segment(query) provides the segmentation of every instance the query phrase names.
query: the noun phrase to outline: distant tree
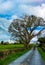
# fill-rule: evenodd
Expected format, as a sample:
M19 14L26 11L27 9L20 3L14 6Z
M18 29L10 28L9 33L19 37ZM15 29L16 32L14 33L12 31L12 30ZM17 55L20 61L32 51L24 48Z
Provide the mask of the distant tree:
M9 43L10 42L5 42L4 45L8 45Z
M4 43L4 41L1 41L2 46Z
M42 37L37 40L40 42L40 46L43 46L41 45L45 44L45 37Z
M14 19L13 22L10 24L9 29L8 29L11 34L11 37L13 40L15 40L15 38L21 42L26 44L26 48L28 48L29 47L29 44L33 37L33 38L38 35L44 30L44 24L43 23L44 23L44 21L43 18L40 17L36 17L36 16L32 15L31 16L25 15L24 17L18 19ZM35 34L35 32L34 32L36 28L39 26L43 26L43 28L38 33ZM20 40L21 40L21 41Z

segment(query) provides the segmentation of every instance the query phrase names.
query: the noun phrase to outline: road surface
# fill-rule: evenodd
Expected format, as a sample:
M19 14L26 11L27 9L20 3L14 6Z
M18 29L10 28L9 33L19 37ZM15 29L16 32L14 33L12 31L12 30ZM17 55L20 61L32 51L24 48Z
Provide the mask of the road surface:
M31 50L29 51L20 57L15 60L9 64L7 65L19 65L28 58L28 56L32 54L33 52L33 50Z
M34 50L32 50L23 55L16 60L9 64L10 65L44 65L44 63L40 54L37 49L37 48Z

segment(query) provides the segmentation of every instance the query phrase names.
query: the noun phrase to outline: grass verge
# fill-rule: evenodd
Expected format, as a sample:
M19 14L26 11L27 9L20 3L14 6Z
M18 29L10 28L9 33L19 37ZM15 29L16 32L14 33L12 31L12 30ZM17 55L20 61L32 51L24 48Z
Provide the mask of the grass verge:
M7 56L5 59L1 60L0 61L0 65L6 65L12 61L16 59L28 51L30 50L28 49L18 52L13 53Z
M42 48L39 47L38 49L45 63L45 53L42 49Z

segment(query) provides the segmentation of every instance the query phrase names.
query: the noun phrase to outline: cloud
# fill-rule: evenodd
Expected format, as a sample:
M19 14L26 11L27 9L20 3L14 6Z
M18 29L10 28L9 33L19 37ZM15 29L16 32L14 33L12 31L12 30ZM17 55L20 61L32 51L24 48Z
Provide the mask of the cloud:
M41 35L41 37L45 37L45 28L41 33L40 37Z
M19 17L16 15L12 15L11 18L11 20L16 19Z
M8 28L10 24L15 17L16 20L17 16L16 15L12 15L11 19L9 20L5 18L0 18L0 41L3 41L1 40L5 41L9 41L10 37L10 33L8 32ZM12 41L11 40L11 42L12 42Z
M14 19L19 18L15 15L11 15L13 16L10 18Z
M9 28L10 21L5 18L0 18L0 27L6 30L7 30L8 26Z
M10 43L14 43L16 41L10 40L7 41Z
M24 1L20 0L16 0L17 3L23 4L27 4L31 3L29 4L34 3L40 3L45 2L44 0L22 0Z
M34 15L41 17L45 19L45 4L43 4L40 6L41 5L37 6L27 5L20 5L20 7L19 7L23 12L27 14Z
M37 36L35 37L31 40L31 43L33 43L37 41L38 40Z
M10 39L10 35L8 31L9 24L10 24L9 20L8 20L4 18L0 18L0 41L4 40L2 41L9 40Z
M12 15L10 19L9 20L10 24L13 20L14 19L20 18L16 15Z
M44 3L45 1L43 0L22 0L24 1L20 0L15 0L17 1L13 0L0 0L0 14L12 14L16 13L20 11L18 7L21 5L24 6L22 5L29 5L27 4L32 5L35 4L34 5L38 3ZM32 4L32 3L33 3L34 4ZM28 6L26 6L26 7L27 7Z
M13 10L15 6L14 7L14 2L11 1L11 0L7 0L3 2L0 2L0 14L4 14L9 12L13 12Z

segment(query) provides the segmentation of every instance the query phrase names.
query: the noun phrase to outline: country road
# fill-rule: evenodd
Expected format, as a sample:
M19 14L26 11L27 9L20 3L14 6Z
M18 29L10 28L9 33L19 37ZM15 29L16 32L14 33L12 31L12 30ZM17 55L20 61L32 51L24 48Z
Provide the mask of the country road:
M29 64L30 65L44 65L44 63L39 52L38 51L36 47L36 50L35 50L31 60Z
M44 63L40 54L37 49L37 48L34 50L32 50L23 55L14 61L9 64L10 65L44 65Z

